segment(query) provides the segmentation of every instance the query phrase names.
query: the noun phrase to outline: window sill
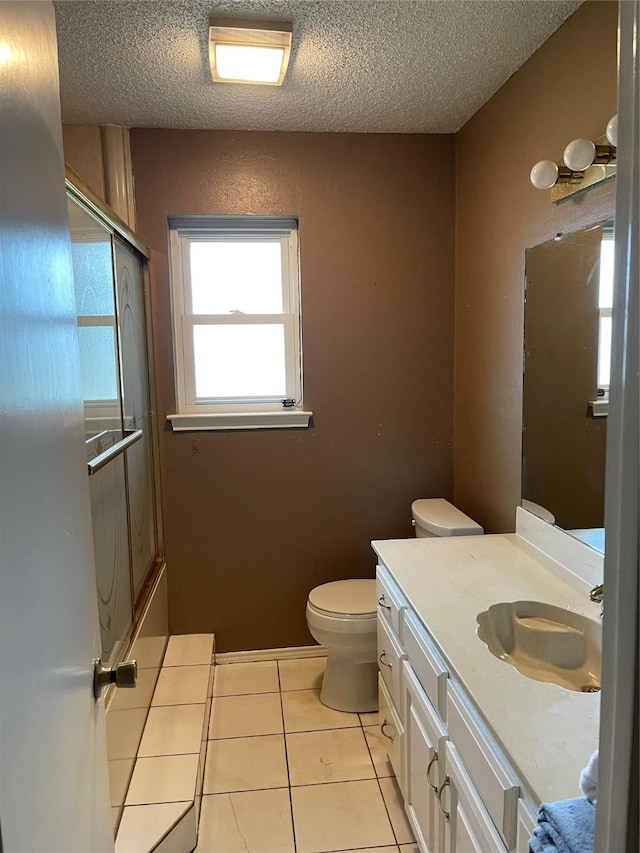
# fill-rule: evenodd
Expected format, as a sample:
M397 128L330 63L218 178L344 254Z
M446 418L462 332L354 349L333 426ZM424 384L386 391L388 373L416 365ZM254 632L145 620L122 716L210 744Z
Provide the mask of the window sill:
M171 423L173 432L190 431L207 431L268 429L307 428L313 413L308 411L290 410L271 412L240 412L181 414L170 414L165 417Z

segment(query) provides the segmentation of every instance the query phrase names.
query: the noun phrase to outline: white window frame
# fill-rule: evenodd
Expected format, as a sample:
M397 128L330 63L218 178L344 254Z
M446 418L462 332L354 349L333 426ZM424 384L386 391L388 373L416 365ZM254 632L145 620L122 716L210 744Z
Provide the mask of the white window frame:
M189 217L169 218L171 282L177 413L166 416L174 430L211 429L236 429L308 426L311 413L304 411L302 404L302 357L297 220L251 216L247 217ZM283 308L282 314L234 314L214 315L194 314L192 310L190 278L190 246L197 241L211 242L217 240L228 242L280 241L282 262ZM241 397L197 398L195 390L195 362L193 344L193 326L198 325L247 325L252 324L283 325L285 345L286 383L285 397ZM293 405L284 406L283 400L293 400Z
M602 383L599 381L602 370L601 364L603 356L601 343L602 337L602 319L612 319L612 305L600 306L600 293L599 295L599 306L598 343L597 378L597 387L605 392L605 396L608 400L610 382ZM614 237L614 230L612 225L603 226L603 231L601 244L609 240L613 245ZM610 352L609 354L609 362L610 360Z
M597 399L589 401L590 415L595 418L608 417L609 395L609 381L600 382L604 354L603 349L603 320L607 319L612 322L612 305L601 305L601 296L602 278L599 283L598 296L598 344L596 382L598 393ZM612 225L604 225L602 234L601 249L605 241L614 241L614 229ZM608 354L609 364L611 357L611 348Z

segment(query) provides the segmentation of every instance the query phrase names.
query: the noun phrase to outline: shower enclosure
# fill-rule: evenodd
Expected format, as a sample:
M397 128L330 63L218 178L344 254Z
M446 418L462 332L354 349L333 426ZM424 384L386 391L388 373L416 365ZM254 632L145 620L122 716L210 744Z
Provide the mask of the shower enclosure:
M104 208L67 179L68 205L75 285L85 423L87 467L90 488L97 589L103 664L112 667L127 650L135 622L144 602L145 594L162 562L162 546L157 482L156 429L152 413L147 329L149 312L145 293L147 259L143 245Z

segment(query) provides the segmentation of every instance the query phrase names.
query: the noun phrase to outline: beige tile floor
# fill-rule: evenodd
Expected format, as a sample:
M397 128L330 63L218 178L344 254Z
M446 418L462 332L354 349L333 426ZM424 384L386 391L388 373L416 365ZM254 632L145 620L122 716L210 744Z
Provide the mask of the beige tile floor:
M356 850L362 853L419 853L376 725L376 714L350 714L330 710L319 702L319 693L325 662L323 658L219 665L215 673L197 853L324 853Z

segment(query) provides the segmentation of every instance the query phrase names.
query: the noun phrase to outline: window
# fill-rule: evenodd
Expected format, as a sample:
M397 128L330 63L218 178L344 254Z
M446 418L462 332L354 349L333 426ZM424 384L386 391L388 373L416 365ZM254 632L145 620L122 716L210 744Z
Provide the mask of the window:
M600 253L598 295L598 346L596 383L597 381L597 399L590 401L589 406L592 418L608 417L609 393L611 362L613 286L614 280L614 254L615 246L613 225L605 224L602 231L602 238L600 244Z
M178 413L168 416L174 429L228 429L308 426L310 414L302 410L302 373L300 327L297 223L293 220L258 217L218 218L202 217L170 219L171 263L175 365Z
M598 301L599 317L598 353L597 382L599 393L608 394L610 381L612 329L613 281L614 265L614 236L612 227L604 227L600 250L600 268Z

